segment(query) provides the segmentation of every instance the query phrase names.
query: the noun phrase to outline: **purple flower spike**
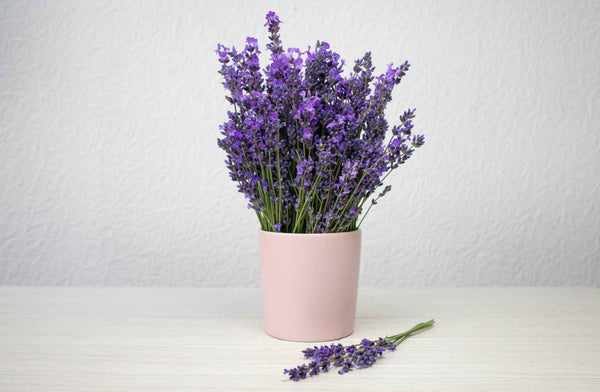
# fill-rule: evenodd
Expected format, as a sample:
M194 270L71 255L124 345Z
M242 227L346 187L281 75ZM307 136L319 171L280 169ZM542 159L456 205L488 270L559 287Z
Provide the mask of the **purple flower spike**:
M291 369L285 369L283 373L288 375L290 380L297 381L304 379L308 376L314 376L322 372L327 372L332 365L340 369L336 372L341 375L351 371L356 368L364 369L371 366L377 362L377 358L382 356L385 351L395 351L397 345L409 337L433 327L434 320L418 324L409 330L402 333L373 341L364 338L359 344L351 345L345 347L340 344L337 344L309 347L302 351L305 359L312 359L308 365L304 364Z

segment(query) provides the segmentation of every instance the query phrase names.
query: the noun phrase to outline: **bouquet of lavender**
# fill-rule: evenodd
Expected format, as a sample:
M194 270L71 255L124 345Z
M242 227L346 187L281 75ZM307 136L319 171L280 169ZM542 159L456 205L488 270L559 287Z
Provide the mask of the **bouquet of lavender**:
M399 124L392 127L390 138L386 137L389 126L384 114L385 107L391 100L393 87L399 83L409 68L407 61L396 68L390 64L386 72L374 77L370 51L356 61L349 76L343 76L344 61L324 42L317 42L314 49L283 48L279 34L280 18L272 11L265 17L270 36L267 48L270 53L270 62L262 71L259 62L259 50L256 38L247 37L245 49L240 51L219 44L217 50L228 101L234 109L228 112L228 119L220 127L222 136L217 143L226 153L226 162L231 178L248 200L248 206L257 213L262 230L295 233L329 233L356 230L373 205L391 189L390 185L384 186L384 181L389 174L410 158L414 150L424 144L424 135L412 135L414 110L407 110L400 116Z
M310 360L309 364L303 364L291 369L284 369L283 373L288 375L291 380L298 381L307 377L317 375L322 372L328 372L331 366L340 368L337 373L341 375L350 371L355 368L364 368L369 367L376 363L378 357L381 357L386 350L395 351L397 345L403 342L404 340L413 335L431 328L435 323L434 319L429 321L417 324L412 328L402 333L373 341L368 339L363 339L360 344L350 345L345 347L340 344L332 344L328 346L310 347L302 351L305 359Z

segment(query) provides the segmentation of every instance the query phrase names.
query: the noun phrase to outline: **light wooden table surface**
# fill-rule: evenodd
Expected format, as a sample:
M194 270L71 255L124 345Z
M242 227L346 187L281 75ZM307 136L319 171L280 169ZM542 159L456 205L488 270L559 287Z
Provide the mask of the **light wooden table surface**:
M373 367L340 376L335 371L295 383L286 379L281 370L302 363L301 350L309 344L276 340L264 334L259 289L0 287L0 392L35 391L392 391L600 391L600 290L596 288L442 288L360 289L355 332L342 343L356 343L363 337L374 338L403 331L422 321L435 318L437 323L434 328L407 340Z

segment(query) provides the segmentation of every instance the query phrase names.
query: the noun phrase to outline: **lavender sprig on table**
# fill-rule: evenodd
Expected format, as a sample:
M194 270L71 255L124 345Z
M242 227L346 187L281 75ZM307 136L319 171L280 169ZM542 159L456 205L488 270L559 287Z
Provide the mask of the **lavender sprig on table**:
M322 372L328 372L331 366L340 368L337 373L341 375L357 368L364 368L369 367L376 363L378 357L381 357L386 350L395 351L397 345L403 342L404 340L413 335L431 328L434 324L434 319L418 324L412 328L402 333L390 336L373 341L368 339L363 339L359 344L346 346L339 344L332 344L328 346L313 347L309 347L302 351L305 359L312 360L307 364L303 364L291 369L284 369L283 373L288 375L291 380L298 381L307 377L317 375Z
M412 156L414 150L424 144L424 135L412 135L415 109L406 110L399 118L399 124L390 127L383 111L392 99L392 91L409 69L408 61L394 67L391 63L383 74L375 75L370 51L355 61L349 74L344 75L344 61L326 42L318 41L315 46L304 51L294 48L284 49L280 37L280 18L272 11L266 15L266 26L269 32L269 64L262 70L259 61L260 52L257 39L248 37L242 51L219 44L217 49L227 100L233 107L228 113L228 118L220 127L222 137L218 139L218 146L226 152L226 163L231 178L248 200L248 207L256 211L262 230L293 233L328 233L356 230L373 205L391 189L383 184L388 175Z

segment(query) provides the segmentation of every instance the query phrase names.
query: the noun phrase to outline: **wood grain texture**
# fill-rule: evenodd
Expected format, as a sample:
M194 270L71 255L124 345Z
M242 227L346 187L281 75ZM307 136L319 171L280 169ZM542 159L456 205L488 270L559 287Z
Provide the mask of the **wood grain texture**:
M0 287L0 391L318 391L564 391L600 391L600 290L595 288L446 288L366 289L360 290L355 333L342 342L353 343L364 337L374 338L402 331L421 321L435 317L437 324L433 329L408 340L374 367L342 376L331 372L296 384L282 376L282 369L301 363L301 350L308 344L279 341L264 334L261 316L260 293L257 289Z

